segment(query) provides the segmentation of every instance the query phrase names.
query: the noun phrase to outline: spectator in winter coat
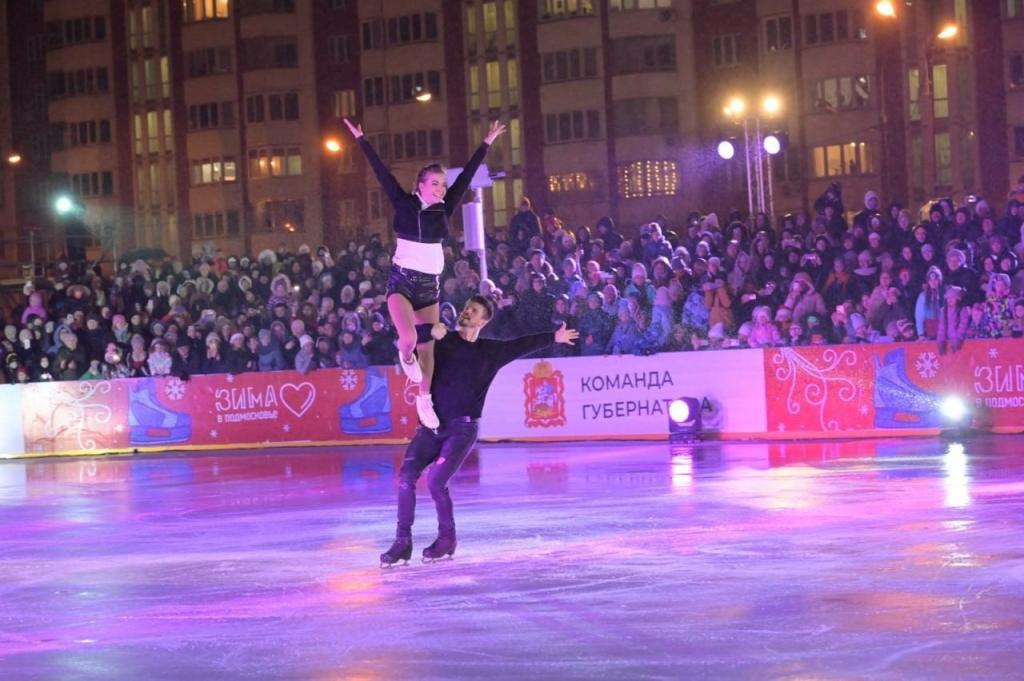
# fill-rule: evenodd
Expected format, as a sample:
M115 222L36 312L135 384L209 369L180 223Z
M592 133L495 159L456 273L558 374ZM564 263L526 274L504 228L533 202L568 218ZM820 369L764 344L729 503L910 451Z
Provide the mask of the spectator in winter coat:
M361 342L352 331L344 330L341 335L339 347L336 359L338 367L346 369L362 369L369 366L369 361L362 347Z
M285 370L286 365L277 340L272 335L270 329L261 329L258 334L259 341L258 356L258 369L260 372Z
M635 350L639 337L639 332L634 315L631 311L627 301L622 301L619 308L618 319L607 348L607 354L632 354Z
M602 295L598 293L592 293L587 298L587 307L580 317L577 328L580 333L579 345L581 356L593 356L607 353L615 322L604 310L602 304Z
M668 288L663 286L656 289L650 323L652 338L651 351L656 352L661 351L667 344L675 321L672 303Z
M940 353L951 351L955 352L959 350L967 336L967 332L970 320L970 308L964 304L964 292L957 286L950 286L945 293L945 304L940 312L937 337Z
M648 274L646 266L642 262L637 262L632 266L630 283L624 289L623 297L635 297L641 307L648 307L653 304L655 293L655 288L648 278Z
M937 339L939 319L943 303L943 278L941 270L937 267L933 266L928 269L924 289L918 294L915 309L915 317L917 336L933 340Z
M316 368L314 360L315 350L314 340L309 335L303 335L299 340L299 346L300 348L295 357L295 370L302 374L308 373Z
M27 324L30 317L35 316L44 321L49 320L49 315L42 302L42 293L35 291L29 295L29 304L23 312L21 316L21 323L23 326Z
M206 351L200 363L200 369L199 373L206 374L218 374L227 372L227 364L221 349L221 338L215 333L209 333L206 338Z
M772 323L770 307L764 306L758 306L753 312L751 329L748 344L753 348L782 346L782 338L778 326Z

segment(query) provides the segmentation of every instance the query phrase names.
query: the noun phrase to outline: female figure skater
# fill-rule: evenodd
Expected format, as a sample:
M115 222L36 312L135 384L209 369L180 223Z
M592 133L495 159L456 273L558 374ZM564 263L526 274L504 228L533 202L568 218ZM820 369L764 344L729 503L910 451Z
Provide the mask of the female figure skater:
M363 134L362 128L345 119L345 124L356 139L378 179L394 210L393 228L398 242L387 287L387 306L398 335L399 363L409 380L420 385L416 404L418 417L426 428L437 429L440 424L433 407L430 389L433 372L433 341L417 344L416 324L433 324L439 322L439 277L444 267L443 243L449 234L449 219L458 205L493 141L507 129L498 121L493 122L487 135L450 188L446 186L445 169L439 164L431 164L422 168L417 175L415 192L407 193L382 162Z

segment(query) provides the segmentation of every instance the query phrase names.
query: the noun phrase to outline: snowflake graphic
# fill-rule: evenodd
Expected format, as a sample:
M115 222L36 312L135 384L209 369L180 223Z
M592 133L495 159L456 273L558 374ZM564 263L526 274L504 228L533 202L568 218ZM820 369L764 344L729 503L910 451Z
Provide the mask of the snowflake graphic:
M997 348L993 347L989 349L988 354L990 358L994 359L998 358L999 354L999 352Z
M285 424L283 427L283 430L285 433L289 433L291 429L289 424Z
M915 364L916 371L921 378L933 378L937 375L940 365L938 356L933 352L924 352L919 354Z
M117 433L121 433L125 430L123 424L119 424L115 425L114 430Z
M866 404L862 404L861 406L860 404L859 410L860 414L865 415L868 413L868 407Z
M209 432L211 438L217 438L218 436L218 432L215 428Z
M777 428L779 432L785 432L786 428L785 423L779 423Z
M399 420L401 425L407 425L409 421L408 417L406 416L401 416Z
M235 376L231 374L227 374L226 381L229 383L233 383L235 380Z
M165 384L164 391L166 397L173 401L179 401L185 397L186 389L184 382L177 378L172 378Z
M358 377L355 370L347 369L342 371L340 378L340 382L343 389L349 391L355 390L358 381Z

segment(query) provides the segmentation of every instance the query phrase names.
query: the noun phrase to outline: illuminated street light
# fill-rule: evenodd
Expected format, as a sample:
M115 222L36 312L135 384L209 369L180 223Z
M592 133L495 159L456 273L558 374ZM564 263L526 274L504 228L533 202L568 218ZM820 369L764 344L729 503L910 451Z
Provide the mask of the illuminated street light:
M61 195L55 200L54 205L56 211L58 215L65 216L73 212L75 208L74 202L68 195Z
M765 97L762 103L762 111L767 115L774 115L780 112L782 107L782 103L780 98L774 95L770 95Z
M324 141L324 146L327 151L332 154L337 154L341 152L342 148L340 141L334 137L329 137Z
M17 152L13 152L8 155L7 160L10 165L16 165L20 164L23 159L21 155Z
M431 101L432 97L432 93L428 90L422 86L416 86L414 89L414 96L417 101L423 103Z
M875 4L875 9L878 14L885 17L892 18L896 17L896 11L895 4L890 0L881 0Z
M740 97L733 97L726 103L725 112L729 115L738 117L743 115L746 110L746 103L744 99Z
M957 37L959 30L957 24L947 24L937 35L938 39L945 41L953 40Z

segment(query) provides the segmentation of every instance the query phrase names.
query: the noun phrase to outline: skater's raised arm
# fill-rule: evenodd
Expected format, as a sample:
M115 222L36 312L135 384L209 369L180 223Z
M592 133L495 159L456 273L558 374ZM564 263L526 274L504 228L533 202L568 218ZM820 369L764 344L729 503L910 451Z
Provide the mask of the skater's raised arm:
M554 332L543 333L526 336L506 341L498 341L499 345L498 355L499 363L503 365L549 346L554 343L561 343L569 345L574 345L579 336L579 332L574 329L568 329L564 321L560 328Z
M372 146L366 139L360 125L355 125L346 118L344 122L356 140L372 168L386 196L393 202L405 194L400 184L384 164Z
M444 197L445 211L450 217L458 205L469 186L473 176L483 161L490 146L498 136L505 132L506 126L499 121L494 121L491 125L490 131L476 151L465 165L462 171L449 188Z

